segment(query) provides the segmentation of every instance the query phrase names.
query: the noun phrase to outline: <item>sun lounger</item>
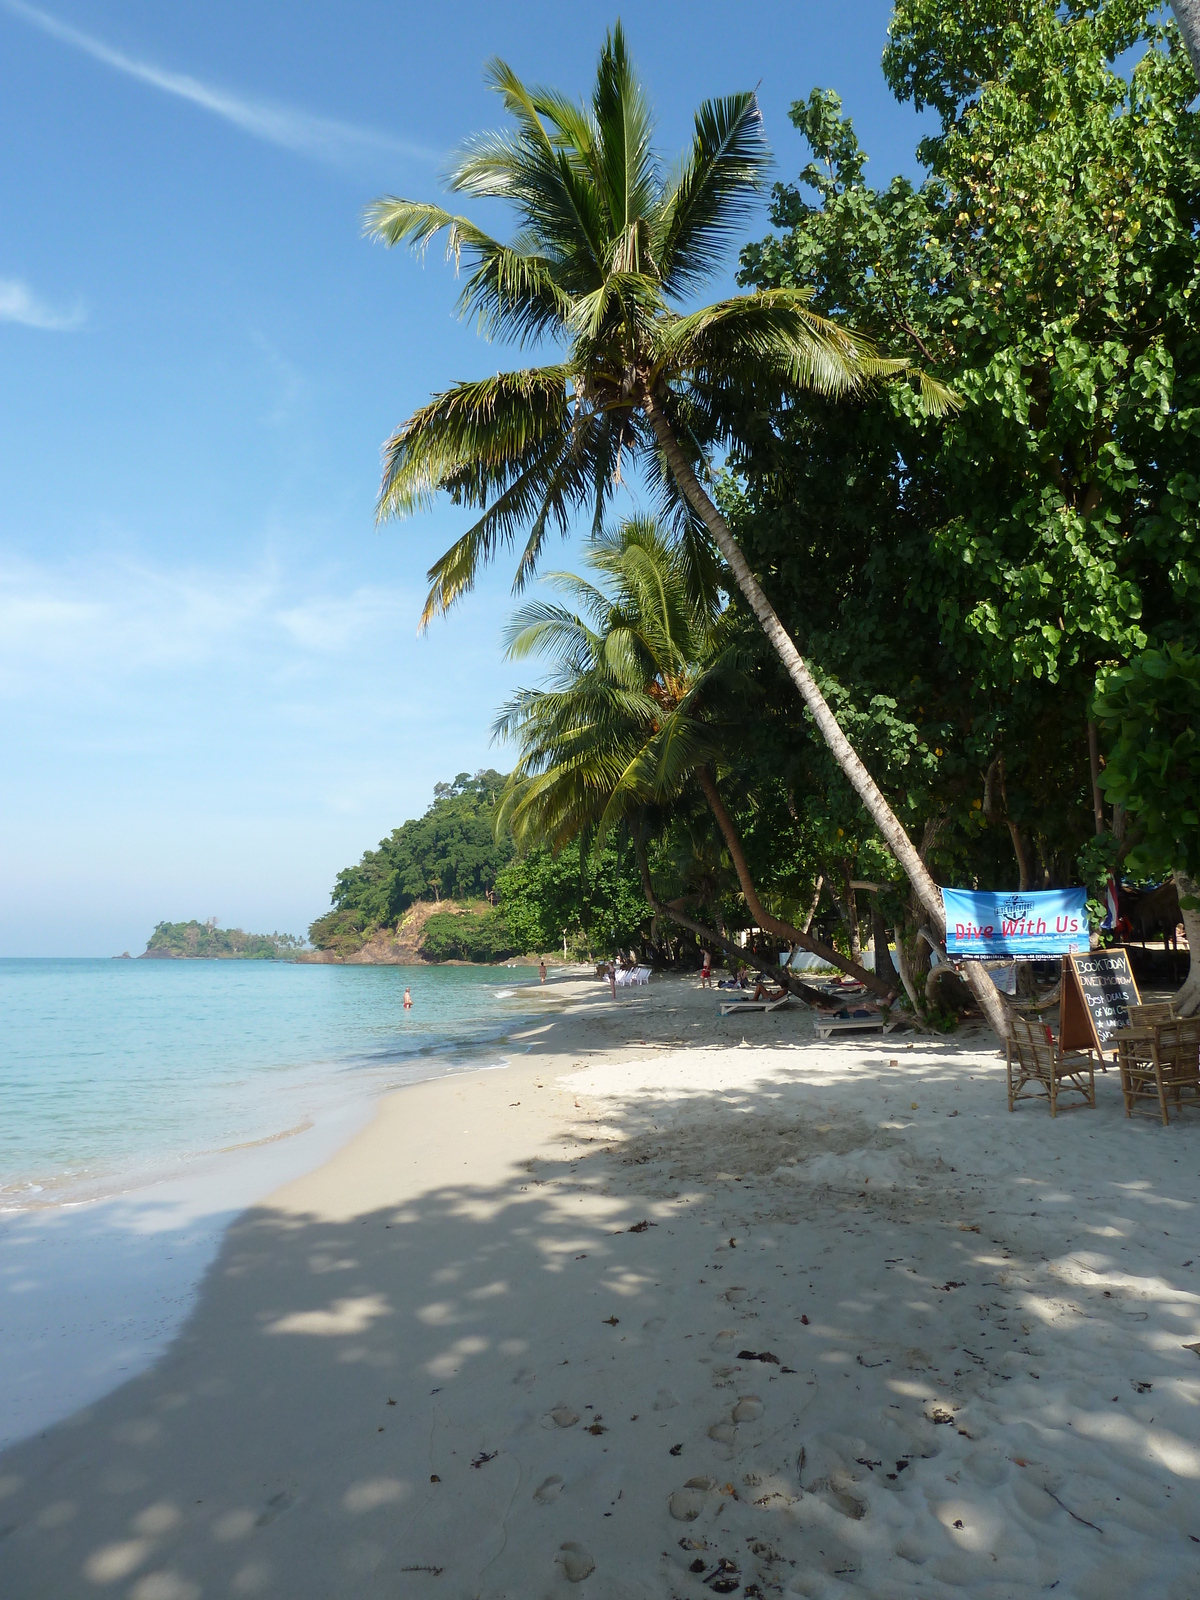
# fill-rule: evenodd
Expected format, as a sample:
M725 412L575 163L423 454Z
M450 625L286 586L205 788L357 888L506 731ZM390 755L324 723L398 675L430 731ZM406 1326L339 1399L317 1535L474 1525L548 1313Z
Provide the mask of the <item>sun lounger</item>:
M828 1014L818 1015L816 1019L816 1028L819 1039L827 1039L835 1034L868 1031L883 1031L888 1025L884 1018L879 1012L860 1007L856 1012L849 1012L845 1010L833 1015Z
M773 1012L786 1007L794 1001L792 994L786 994L772 1001L756 1001L748 999L740 1001L724 1002L720 1005L720 1015L725 1016L735 1013L753 1012Z

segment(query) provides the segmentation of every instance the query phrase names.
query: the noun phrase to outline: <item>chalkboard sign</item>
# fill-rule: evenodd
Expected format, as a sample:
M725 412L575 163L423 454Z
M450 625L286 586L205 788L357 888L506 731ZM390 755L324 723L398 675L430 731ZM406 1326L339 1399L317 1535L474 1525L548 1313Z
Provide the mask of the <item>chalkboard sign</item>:
M1129 1007L1140 1003L1140 997L1131 971L1127 952L1120 947L1083 955L1069 955L1064 962L1060 1033L1061 1050L1092 1049L1103 1052L1114 1048L1114 1034L1130 1026Z

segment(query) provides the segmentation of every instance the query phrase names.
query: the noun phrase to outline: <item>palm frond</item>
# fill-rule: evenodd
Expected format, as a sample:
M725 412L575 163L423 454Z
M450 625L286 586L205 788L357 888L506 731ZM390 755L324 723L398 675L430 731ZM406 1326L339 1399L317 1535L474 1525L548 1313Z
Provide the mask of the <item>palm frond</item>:
M629 59L623 31L619 23L607 38L601 54L593 100L593 114L597 132L596 175L607 213L610 236L619 236L635 228L652 212L657 197L658 175L652 148L653 120L650 106Z
M612 320L626 321L631 313L639 309L652 315L662 309L661 295L655 278L635 271L623 272L614 270L607 273L603 281L591 293L579 295L573 302L571 317L571 329L589 342L598 341Z
M805 388L832 395L852 390L899 367L880 358L870 342L810 310L808 290L775 289L726 299L685 316L665 320L658 331L657 367L663 375L686 374L693 382L728 385L742 379L758 383L774 381L784 388Z
M473 587L479 568L491 560L499 548L512 546L523 528L530 528L512 588L519 592L534 574L544 540L552 525L565 537L570 530L572 514L586 494L589 479L588 464L572 455L561 436L549 438L531 457L528 464L488 506L485 514L432 565L427 574L431 586L418 627L423 630L435 616L443 613Z
M486 337L503 339L521 346L533 340L556 336L577 317L576 301L560 286L557 267L549 259L490 242L474 251L478 259L460 294L460 316L477 315L480 329Z
M368 236L380 239L390 247L406 242L418 254L423 254L432 240L443 230L447 231L446 259L453 258L457 267L464 246L498 249L502 248L467 218L453 214L442 207L386 195L368 206L364 214L364 230Z
M547 446L562 451L564 433L569 424L569 369L561 366L527 369L460 384L436 396L399 427L384 447L384 471L377 506L377 519L406 515L426 505L436 491L450 487L470 503L481 504L493 488L506 488Z
M561 607L541 602L536 602L514 614L502 631L502 642L505 659L519 660L535 654L544 657L556 668L577 677L593 664L601 643L597 635L576 615Z
M771 162L756 94L748 92L706 102L696 111L693 144L661 203L657 224L656 256L663 279L673 293L685 291L712 274L718 257L740 237L740 231L758 203Z
M607 230L591 157L585 148L577 151L572 140L589 141L592 135L576 113L573 119L562 96L528 88L504 62L492 61L487 72L491 86L501 91L506 108L519 124L516 136L488 135L472 139L447 180L450 190L506 199L517 208L522 224L536 228L544 253L581 277L582 286L594 287L602 270ZM553 130L545 125L547 112L553 123Z
M918 397L921 409L927 415L936 419L963 409L964 400L955 390L935 379L922 368L909 368L910 375L916 380Z
M532 144L541 146L549 153L554 152L554 143L537 110L534 95L508 64L498 57L494 57L486 65L484 75L486 86L501 94L506 109L518 125L522 138Z

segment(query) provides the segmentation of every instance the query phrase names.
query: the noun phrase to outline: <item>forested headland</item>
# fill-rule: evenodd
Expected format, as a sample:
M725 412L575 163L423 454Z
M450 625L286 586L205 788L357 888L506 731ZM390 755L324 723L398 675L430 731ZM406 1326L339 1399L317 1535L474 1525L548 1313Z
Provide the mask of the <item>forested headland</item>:
M487 770L436 785L432 803L422 817L403 823L357 864L339 873L332 895L333 909L310 926L309 939L317 949L343 959L357 955L381 930L402 934L407 914L420 904L413 941L400 943L395 953L410 959L490 962L524 954L563 953L582 958L642 945L650 920L631 853L610 845L597 853L579 847L556 856L543 845L518 855L508 830L497 831L497 809L508 779L497 771Z
M294 960L298 952L305 948L304 939L276 932L270 934L249 934L240 929L221 929L213 918L204 923L192 919L186 922L161 922L157 924L140 959L187 959Z
M403 422L386 445L380 517L412 515L439 489L478 517L431 569L425 624L466 597L483 565L514 548L527 592L554 532L590 525L582 566L513 617L506 643L536 681L500 713L496 731L516 749L512 772L460 780L341 878L313 939L334 950L440 896L477 906L470 919L430 917L427 948L482 959L515 949L646 947L681 958L701 941L735 953L745 930L764 961L797 944L854 966L872 931L882 956L876 989L906 992L914 1009L964 1003L964 985L931 991L924 979L946 928L938 885L1007 890L1086 885L1098 916L1106 884L1175 881L1193 948L1200 938L1200 134L1196 75L1167 12L1145 3L1017 4L900 0L882 65L895 96L938 119L917 150L923 179L867 180L867 157L834 89L811 89L790 113L813 157L792 180L767 187L770 156L752 91L702 105L691 145L673 166L653 152L651 114L619 28L604 43L593 99L577 111L494 65L510 126L471 142L448 178L452 192L508 201L519 223L510 245L433 202L381 198L367 216L377 238L421 252L441 232L463 267L460 307L498 340L555 344L558 361L450 386ZM741 293L698 310L698 293L739 248ZM983 973L966 964L971 999L1003 1033L1004 1010ZM659 516L632 515L631 482L645 484ZM769 193L771 233L749 238L755 206ZM1196 962L1180 1004L1200 1009ZM891 929L901 971L882 955Z

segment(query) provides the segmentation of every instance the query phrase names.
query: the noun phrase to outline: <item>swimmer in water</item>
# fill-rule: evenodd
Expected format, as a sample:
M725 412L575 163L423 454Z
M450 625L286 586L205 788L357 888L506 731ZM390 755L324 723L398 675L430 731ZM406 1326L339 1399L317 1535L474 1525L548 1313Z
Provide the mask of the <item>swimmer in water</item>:
M404 1009L412 1009L412 1001L410 989L407 986L404 992L403 1003Z

